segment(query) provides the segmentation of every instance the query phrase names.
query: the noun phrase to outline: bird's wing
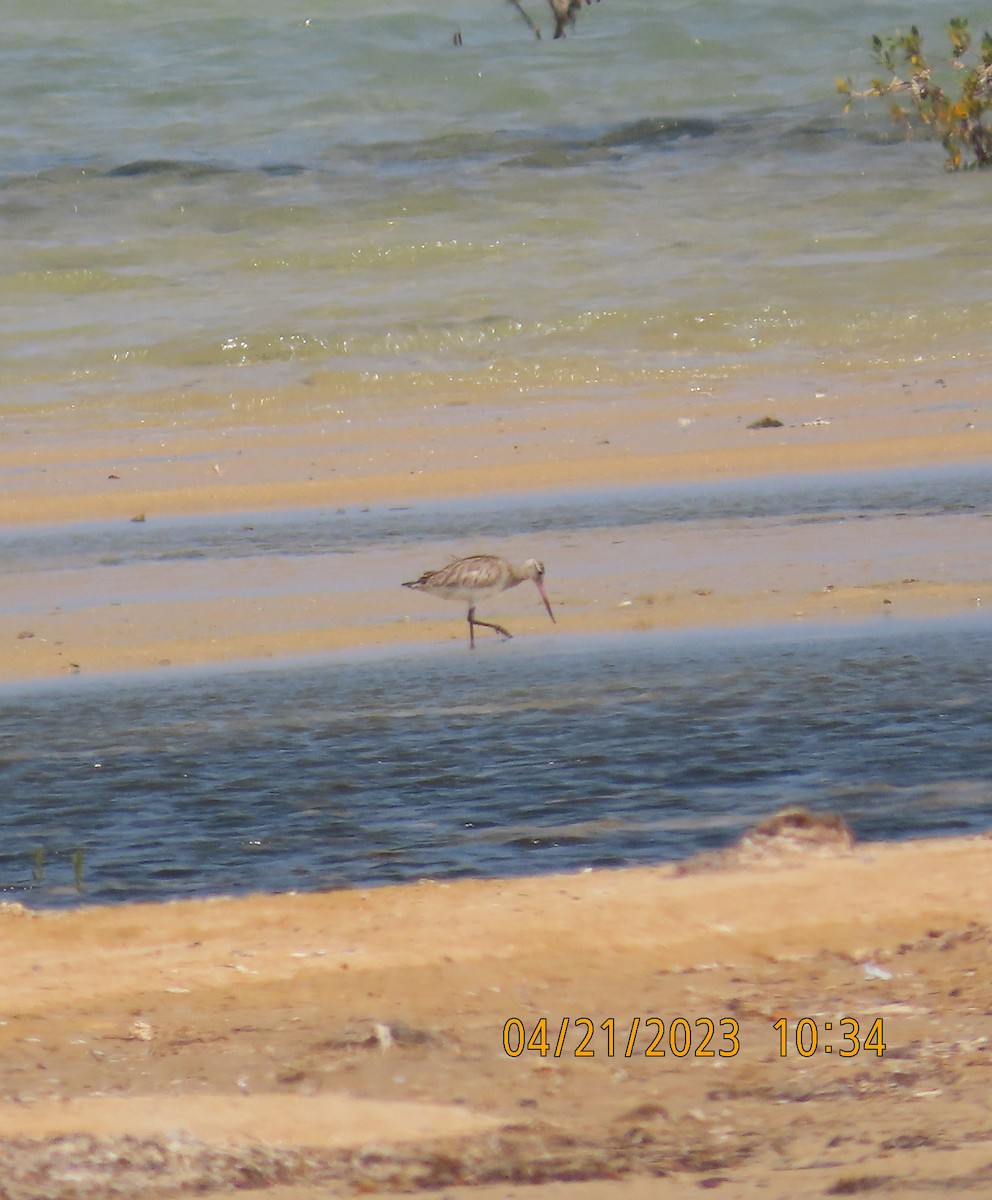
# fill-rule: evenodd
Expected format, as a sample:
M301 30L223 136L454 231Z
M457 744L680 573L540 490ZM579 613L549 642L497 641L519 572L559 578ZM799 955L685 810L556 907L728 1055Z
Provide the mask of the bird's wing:
M435 573L433 581L437 586L455 586L479 588L494 586L504 578L504 565L492 557L483 555L459 559L440 571Z

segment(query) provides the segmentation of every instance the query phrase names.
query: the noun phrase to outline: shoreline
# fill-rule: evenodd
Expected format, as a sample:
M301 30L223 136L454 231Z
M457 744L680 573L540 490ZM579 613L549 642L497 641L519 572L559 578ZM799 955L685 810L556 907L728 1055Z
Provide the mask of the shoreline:
M814 930L816 948L860 958L871 953L873 936L893 941L926 920L939 924L953 921L962 907L992 911L992 870L972 873L971 864L992 862L992 833L855 842L837 817L809 815L797 808L766 819L770 834L755 826L729 847L655 865L595 868L491 878L430 879L309 891L255 892L45 908L18 901L0 901L0 937L14 947L26 936L36 956L9 954L6 981L36 1013L59 1007L65 999L45 976L48 970L86 975L72 996L76 1004L141 988L157 995L180 969L202 984L210 981L227 944L255 945L256 969L248 973L266 979L349 970L405 969L426 962L438 965L514 959L522 948L536 960L558 947L560 937L622 949L653 950L669 971L697 971L711 955L740 961L763 956L772 942L776 958L806 952ZM288 951L282 933L302 920L325 942L324 954L297 955ZM884 875L888 886L871 891L871 913L865 907L866 888L838 886L841 880L869 881ZM132 940L143 930L151 946L167 938L168 952L146 949L136 957ZM200 930L209 940L172 941L172 931ZM779 899L783 882L796 894L797 904L782 908ZM749 906L736 906L732 896L748 880ZM86 971L87 960L96 952L111 969ZM514 937L506 938L506 921L513 920ZM925 912L913 900L923 894Z
M2 1071L0 1162L11 1197L155 1197L166 1175L172 1195L223 1195L234 1185L268 1200L298 1200L408 1190L487 1200L528 1183L528 1197L644 1197L657 1194L659 1176L677 1200L714 1185L736 1197L759 1185L772 1200L850 1193L859 1179L884 1194L944 1195L953 1182L988 1183L987 1020L980 1002L992 930L980 920L992 907L992 840L987 836L849 845L832 829L797 840L777 835L687 864L503 880L435 882L311 894L254 895L41 912L0 904L0 945L8 965L0 1049ZM658 1020L672 1026L664 1058L647 1054ZM523 1028L533 1047L506 1051L503 1038ZM532 1036L544 1017L552 1034L545 1051ZM592 1057L575 1056L591 1027Z
M424 619L403 628L356 626L316 634L309 631L267 637L263 643L258 632L199 642L188 638L165 641L146 640L129 647L87 645L82 631L48 646L46 639L22 639L31 649L17 648L18 658L0 664L0 694L28 686L52 684L68 677L100 683L133 679L155 684L167 674L170 679L220 672L281 671L305 670L347 661L382 661L402 652L427 653L431 647L457 651L468 648L463 625L454 609L450 620ZM653 604L588 615L571 621L569 627L548 633L539 617L514 617L514 643L536 640L542 649L554 645L549 639L568 636L572 645L576 639L631 638L669 634L674 638L730 635L744 638L841 636L885 628L888 637L901 625L907 635L960 622L984 621L985 613L974 594L976 587L992 598L992 579L977 583L903 591L895 617L888 596L897 594L895 586L780 597L772 607L766 603L760 616L749 610L747 597L733 596L707 603L706 612L691 603L669 606L667 613L653 611ZM494 637L490 643L497 653L500 645ZM483 641L476 652L488 653Z

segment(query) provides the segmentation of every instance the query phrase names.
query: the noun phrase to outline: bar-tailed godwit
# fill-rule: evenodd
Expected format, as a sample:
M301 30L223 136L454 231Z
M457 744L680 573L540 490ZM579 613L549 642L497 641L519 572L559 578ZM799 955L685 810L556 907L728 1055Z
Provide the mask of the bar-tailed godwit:
M402 586L432 594L446 599L467 602L470 639L470 647L474 648L474 626L488 627L507 639L513 637L504 627L493 623L477 620L475 614L476 605L484 599L501 593L527 580L531 580L535 583L551 621L556 622L543 585L545 570L543 563L531 558L519 567L499 557L491 555L478 555L459 559L436 571L427 571L418 580L406 582Z

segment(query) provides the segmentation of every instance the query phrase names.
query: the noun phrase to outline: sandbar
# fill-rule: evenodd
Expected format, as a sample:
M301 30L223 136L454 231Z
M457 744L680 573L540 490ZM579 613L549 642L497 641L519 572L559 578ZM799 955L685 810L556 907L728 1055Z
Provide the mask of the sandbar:
M123 535L187 516L304 512L316 523L347 511L465 498L549 496L564 491L780 477L811 479L838 472L872 473L986 463L992 455L992 430L985 377L965 371L939 379L837 379L824 391L796 379L776 397L753 398L732 387L702 399L678 394L626 400L559 397L519 403L505 410L454 403L426 408L376 407L348 415L320 410L291 420L269 412L225 420L113 422L74 414L7 414L0 462L0 531L30 539L32 532L119 523ZM273 557L224 561L181 560L75 570L10 568L0 611L0 681L325 654L353 647L465 640L464 618L454 608L402 591L398 584L461 553L491 552L545 560L560 630L589 633L736 624L952 614L980 605L992 578L980 515L970 522L876 524L870 529L749 529L745 557L735 528L712 531L704 544L676 527L486 538L486 542L404 544L401 523L395 544L341 561ZM546 619L529 587L506 596L498 618L518 635L549 635ZM748 428L771 411L781 427Z

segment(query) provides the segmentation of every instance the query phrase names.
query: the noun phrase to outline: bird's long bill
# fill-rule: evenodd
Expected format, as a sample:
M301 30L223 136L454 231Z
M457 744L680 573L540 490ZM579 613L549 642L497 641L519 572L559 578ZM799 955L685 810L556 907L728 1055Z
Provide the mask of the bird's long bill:
M538 580L535 580L536 585L549 616L554 624L556 621L551 606L542 583Z

